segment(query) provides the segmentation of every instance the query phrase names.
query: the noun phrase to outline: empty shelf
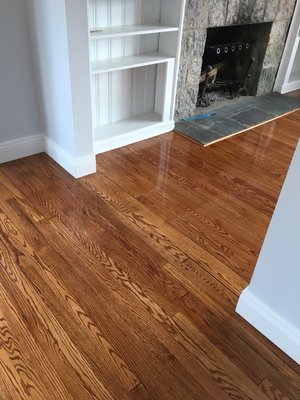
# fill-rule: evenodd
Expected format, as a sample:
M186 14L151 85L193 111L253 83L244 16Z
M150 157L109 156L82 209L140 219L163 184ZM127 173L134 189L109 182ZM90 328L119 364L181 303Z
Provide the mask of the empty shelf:
M105 60L95 61L91 63L91 74L93 75L103 73L140 67L162 63L167 62L175 58L159 53L147 53L145 54L122 57Z
M96 127L94 130L94 150L95 154L98 154L142 140L173 130L174 126L174 121L162 121L162 115L155 112L151 112L145 114L101 126Z
M123 26L107 27L91 30L91 34L90 36L93 40L110 38L131 36L140 35L152 34L157 33L171 32L178 31L178 27L167 26L159 24L152 25L133 25Z
M107 139L109 139L135 131L149 127L156 123L160 123L162 120L162 116L155 112L151 112L145 114L108 124L100 126L95 129L94 137L95 141L101 141Z

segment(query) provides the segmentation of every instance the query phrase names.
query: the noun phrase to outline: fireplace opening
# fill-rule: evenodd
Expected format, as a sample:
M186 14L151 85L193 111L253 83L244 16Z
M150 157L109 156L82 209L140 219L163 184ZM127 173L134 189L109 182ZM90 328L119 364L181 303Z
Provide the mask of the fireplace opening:
M207 107L218 101L249 95L255 96L257 92L258 84L269 40L272 23L258 23L260 24L239 25L207 29L207 36L203 58L197 103L197 107Z

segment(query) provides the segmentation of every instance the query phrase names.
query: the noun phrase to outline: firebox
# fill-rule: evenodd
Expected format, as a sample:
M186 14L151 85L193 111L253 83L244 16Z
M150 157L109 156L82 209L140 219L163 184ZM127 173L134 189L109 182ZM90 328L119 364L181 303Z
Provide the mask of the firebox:
M197 106L206 107L223 98L231 99L241 95L256 95L259 80L267 47L268 46L272 23L265 23L229 26L207 29L207 36L204 54L197 102Z

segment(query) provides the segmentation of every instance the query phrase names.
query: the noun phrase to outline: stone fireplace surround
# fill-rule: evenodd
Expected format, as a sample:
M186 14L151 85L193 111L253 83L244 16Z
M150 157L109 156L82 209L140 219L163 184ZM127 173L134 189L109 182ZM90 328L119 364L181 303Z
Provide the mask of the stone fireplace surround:
M286 37L295 6L296 0L187 0L185 14L184 26L179 74L176 102L176 110L175 117L178 119L195 113L202 63L202 58L205 46L207 32L207 28L244 24L266 22L273 22L269 40L258 85L257 96L272 91L281 59L285 44Z

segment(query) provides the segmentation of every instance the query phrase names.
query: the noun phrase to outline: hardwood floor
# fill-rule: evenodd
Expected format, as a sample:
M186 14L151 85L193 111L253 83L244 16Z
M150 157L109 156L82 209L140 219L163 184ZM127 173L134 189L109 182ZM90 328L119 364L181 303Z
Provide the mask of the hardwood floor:
M204 148L175 133L168 134L98 156L98 173L76 181L45 155L38 155L0 166L0 286L0 400L37 399L41 400L76 399L134 400L165 399L230 400L300 400L300 367L235 313L238 297L250 280L269 222L299 136L300 112L295 113L212 146Z

